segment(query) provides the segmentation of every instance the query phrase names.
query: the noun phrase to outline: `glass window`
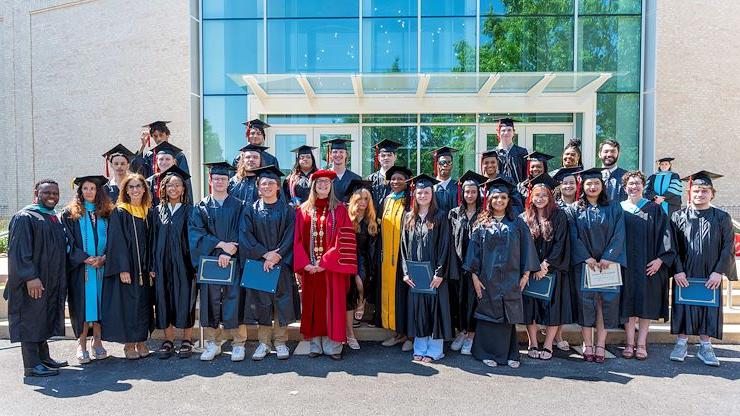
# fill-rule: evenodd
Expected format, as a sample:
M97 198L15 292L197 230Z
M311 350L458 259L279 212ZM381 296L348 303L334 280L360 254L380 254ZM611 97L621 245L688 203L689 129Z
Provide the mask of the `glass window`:
M362 120L363 123L414 123L414 125L417 121L417 114L369 114L367 115L363 115Z
M562 154L564 148L565 138L564 134L542 133L536 133L532 135L533 143L533 151L544 153L555 157L548 163L552 166L548 166L549 169L552 169L558 165L557 161L559 156Z
M264 71L263 54L263 25L262 20L205 20L202 25L203 75L203 86L205 94L244 94L245 90L228 77L228 73L258 73Z
M571 72L573 68L573 39L574 25L572 17L517 17L481 16L480 33L480 72L559 71Z
M579 18L579 34L578 71L607 71L614 72L612 78L603 85L599 91L618 92L639 92L640 83L641 16L584 16Z
M358 37L358 19L303 19L299 20L274 20L268 21L268 69L270 73L358 71Z
M416 126L372 126L370 127L363 127L362 134L362 146L363 162L362 171L367 174L374 172L378 169L375 165L376 156L374 150L373 145L385 139L396 141L402 145L397 152L397 158L396 165L404 166L416 172L417 165Z
M421 114L421 122L424 123L475 123L476 119L475 114Z
M246 143L245 128L241 123L246 120L247 109L246 96L203 96L203 140L204 152L203 159L204 163L227 160L231 163L238 150Z
M479 118L479 123L495 123L501 118L508 117L523 123L552 122L566 122L568 123L573 122L573 113L518 113L514 114L510 113L505 114L501 113L482 113Z
M579 0L579 14L583 15L586 14L641 14L641 0Z
M433 162L432 151L443 146L448 146L459 150L454 153L453 162L453 169L452 178L459 178L462 174L468 170L476 170L477 161L475 136L476 132L476 126L422 126L420 131L421 141L420 155L421 159L421 171L433 175Z
M363 0L363 17L413 17L417 16L417 0Z
M417 18L373 18L371 19L363 19L363 72L416 72L417 68Z
M343 0L339 1L333 0L269 0L267 3L267 11L268 18L289 18L294 17L298 18L317 17L327 18L328 17L357 17L359 14L359 9L358 0Z
M487 133L486 136L486 149L493 149L497 147L499 142L498 137L496 133ZM519 145L518 141L519 135L518 137L518 132L515 131L514 137L513 139L513 143Z
M422 18L422 30L420 42L421 52L421 71L442 72L472 72L476 70L476 42L475 38L476 34L475 18Z
M422 1L422 16L475 16L476 12L477 0L448 0L444 1Z
M203 19L218 18L263 18L263 0L207 0L201 2L203 13Z
M620 144L620 153L619 166L625 169L632 170L639 168L639 121L640 105L638 93L598 93L597 97L596 134L596 158L598 162L598 145L604 140L610 138L616 139Z
M354 124L359 123L359 115L355 114L344 115L342 114L310 114L306 115L296 114L291 114L289 115L267 115L266 117L267 123L273 125L284 124Z
M290 151L308 143L307 142L307 134L295 133L279 134L275 134L274 153L283 172L289 174L293 167L296 161L296 154Z
M574 0L480 0L480 15L490 14L503 15L535 15L539 14L556 15L572 15L574 10Z
M338 134L334 133L319 133L319 141L321 144L319 147L319 160L317 160L317 166L321 168L327 165L328 150L329 146L326 142L335 139L341 139L352 140L352 135L343 133ZM353 143L346 143L348 159L347 169L353 170L353 162L351 156ZM356 170L355 172L359 174Z

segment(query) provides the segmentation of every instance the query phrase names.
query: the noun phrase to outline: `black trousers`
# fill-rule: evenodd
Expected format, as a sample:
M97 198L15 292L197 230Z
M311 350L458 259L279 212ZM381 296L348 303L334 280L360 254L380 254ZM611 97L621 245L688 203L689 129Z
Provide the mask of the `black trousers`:
M25 368L32 368L40 364L45 360L50 360L48 341L44 341L42 342L21 342L21 349L24 367Z

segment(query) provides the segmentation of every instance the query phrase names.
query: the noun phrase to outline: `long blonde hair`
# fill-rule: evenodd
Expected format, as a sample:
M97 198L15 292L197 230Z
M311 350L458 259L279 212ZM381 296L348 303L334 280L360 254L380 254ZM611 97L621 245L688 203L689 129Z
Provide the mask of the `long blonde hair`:
M372 236L376 236L378 231L377 217L371 194L366 188L362 188L354 192L349 201L348 206L348 214L354 226L355 232L360 232L360 224L364 218L368 226L368 233ZM361 198L367 198L368 200L367 208L365 209L364 216L360 217L359 212L358 203Z
M251 170L247 167L245 158L244 154L248 152L253 152L258 154L260 158L259 167L263 166L263 162L262 153L249 150L251 151L243 152L242 153L237 166L236 179L240 181L247 177L247 173Z
M310 215L315 206L318 199L315 188L316 186L316 180L311 179L310 184L310 191L307 200L299 206L301 210L305 215ZM333 211L340 203L335 195L334 186L333 181L331 184L330 192L328 196L329 201L328 208L329 210Z

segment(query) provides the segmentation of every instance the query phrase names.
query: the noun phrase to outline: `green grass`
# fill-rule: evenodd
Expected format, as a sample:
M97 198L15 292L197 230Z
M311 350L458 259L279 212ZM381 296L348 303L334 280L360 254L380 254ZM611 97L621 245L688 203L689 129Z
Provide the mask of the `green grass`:
M3 236L5 237L0 237L0 254L5 253L7 253L8 247L8 236Z

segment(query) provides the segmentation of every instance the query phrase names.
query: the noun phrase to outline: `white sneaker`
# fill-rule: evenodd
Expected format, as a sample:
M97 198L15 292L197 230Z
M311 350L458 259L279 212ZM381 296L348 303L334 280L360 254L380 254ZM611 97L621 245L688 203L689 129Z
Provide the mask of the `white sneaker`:
M260 343L256 349L252 356L252 360L257 361L259 361L263 359L269 354L271 350L269 346L263 343Z
M403 343L402 348L402 352L408 352L413 350L413 341L409 340L407 340Z
M471 355L471 351L473 343L473 339L472 338L466 337L463 342L460 352L463 355Z
M214 359L214 358L221 353L220 347L213 341L205 341L205 350L201 353L200 358L201 361L210 361Z
M246 351L244 346L233 346L232 349L231 357L231 361L234 362L243 361L245 358Z
M287 346L285 345L278 345L276 348L277 354L277 358L280 360L284 360L289 358L290 356L290 352Z
M457 336L451 344L450 349L454 351L460 351L462 347L467 335L465 331L460 331Z

